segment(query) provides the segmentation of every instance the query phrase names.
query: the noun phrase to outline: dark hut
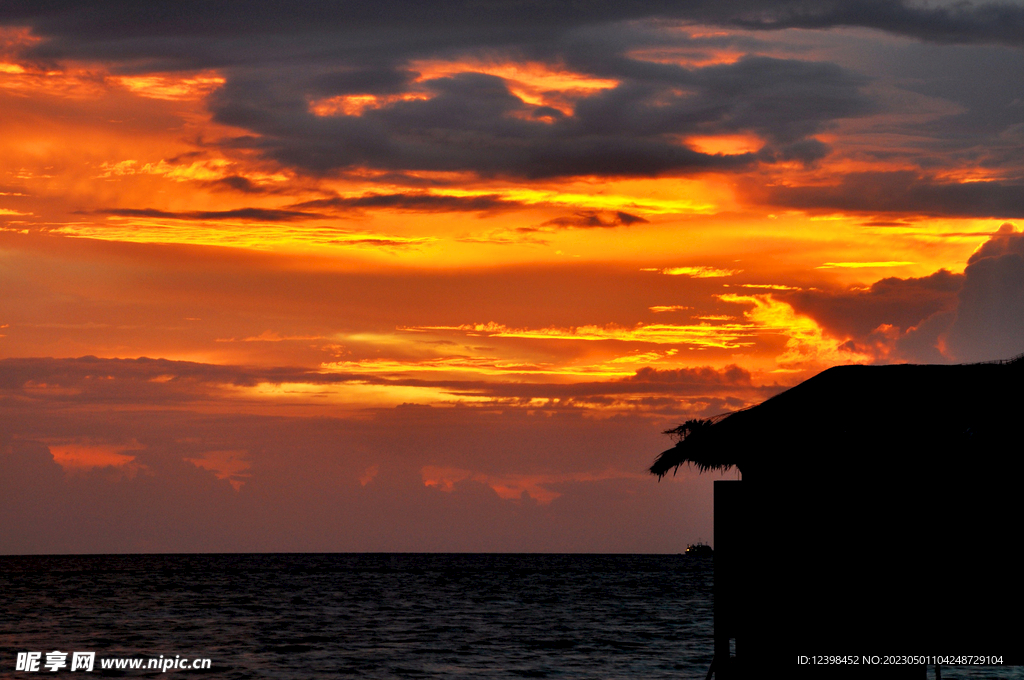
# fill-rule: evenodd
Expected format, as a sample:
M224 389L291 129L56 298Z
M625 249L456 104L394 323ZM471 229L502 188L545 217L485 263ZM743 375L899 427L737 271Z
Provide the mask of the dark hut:
M1022 407L1024 403L1024 359L973 365L844 366L832 368L754 407L711 420L693 420L669 432L679 441L657 458L650 471L660 477L687 463L705 470L739 467L743 480L715 482L715 670L718 678L754 677L781 672L780 677L923 677L924 665L866 668L876 656L1001 655L1004 663L1023 663L1021 611L1022 544ZM849 656L856 664L826 668L814 663L814 656Z

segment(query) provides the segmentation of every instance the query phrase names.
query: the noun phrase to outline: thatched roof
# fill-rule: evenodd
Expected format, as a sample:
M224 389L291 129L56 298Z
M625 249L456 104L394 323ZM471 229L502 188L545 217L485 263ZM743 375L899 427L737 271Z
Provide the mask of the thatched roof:
M964 365L930 365L836 366L754 407L712 419L692 420L666 433L677 437L676 445L660 454L649 471L660 477L684 464L693 464L703 471L739 467L746 480L750 475L803 473L812 468L818 474L856 467L908 471L924 462L933 466L938 459L950 464L983 465L1005 465L1010 456L1017 467L1019 446L1003 446L1019 440L1017 426L1024 400L1024 358L1004 362Z
M705 470L738 466L744 480L715 482L716 627L735 632L748 659L785 665L780 649L791 657L806 648L827 649L838 641L866 650L1001 645L1000 649L1020 650L1019 629L1006 626L1004 612L1022 608L1017 539L1021 531L1020 481L1024 471L1021 441L1024 403L1024 362L950 366L899 365L835 367L748 409L711 420L691 420L669 432L680 440L657 458L650 472L662 476L687 462ZM942 616L936 615L936 592L944 596Z

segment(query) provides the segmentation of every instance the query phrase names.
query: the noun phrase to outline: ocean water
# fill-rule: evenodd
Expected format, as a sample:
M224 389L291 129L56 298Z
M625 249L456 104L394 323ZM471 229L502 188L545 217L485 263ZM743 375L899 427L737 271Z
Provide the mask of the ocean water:
M452 554L239 554L0 557L0 677L79 676L67 668L33 673L15 671L17 652L59 652L87 651L97 654L93 675L301 679L326 678L588 678L613 679L704 678L712 658L712 560L680 556L648 555ZM102 670L99 663L104 658L160 658L210 658L211 670Z
M95 652L93 676L316 679L321 678L415 678L704 679L712 659L712 560L675 555L427 554L237 554L223 555L0 556L0 678L83 677L68 666L52 673L44 667L47 652ZM101 669L102 660L173 660L210 659L210 670ZM1024 667L943 667L942 678L1024 680ZM38 672L16 671L17 654L41 652Z

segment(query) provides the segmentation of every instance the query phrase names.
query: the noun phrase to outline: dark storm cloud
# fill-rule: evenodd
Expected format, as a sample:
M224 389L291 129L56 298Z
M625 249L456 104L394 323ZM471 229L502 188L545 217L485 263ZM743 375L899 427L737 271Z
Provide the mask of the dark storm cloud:
M752 403L773 395L784 388L777 385L760 386L753 384L750 372L733 364L722 369L703 367L659 370L649 367L638 369L633 376L607 381L574 383L570 384L509 382L499 383L471 382L451 382L443 384L458 394L520 399L527 403L534 399L555 399L568 400L568 405L574 403L595 403L598 398L610 403L617 397L633 395L654 395L672 398L665 404L675 410L680 407L679 398L715 399L728 398L738 399L738 403Z
M1007 255L1015 254L1024 257L1024 234L1017 232L1012 224L1004 223L996 234L992 235L968 260L968 265L974 264L986 258L997 258Z
M988 361L1008 358L1024 352L1024 235L1007 223L972 255L963 274L955 274L942 270L926 277L908 279L890 278L879 280L867 290L803 291L778 294L798 311L814 318L836 337L850 338L849 348L858 351L879 351L890 360L932 363Z
M103 46L111 54L161 54L180 59L190 58L183 50L174 50L170 41L192 38L204 41L210 54L230 54L229 46L209 44L217 40L280 35L344 36L352 42L333 41L332 47L340 52L378 38L382 31L394 36L393 43L410 51L427 46L539 41L575 27L656 17L764 29L864 26L940 42L986 42L1020 44L1024 38L1024 8L1004 2L939 5L893 0L796 0L769 2L762 0L694 0L684 3L666 0L571 2L548 0L444 0L380 0L376 2L311 0L297 5L276 0L226 0L215 4L194 0L171 3L139 3L120 0L83 4L67 0L6 2L0 10L0 22L31 25L39 35L72 39L43 48L53 54L82 56L83 51L94 57ZM281 49L280 44L266 43L264 53Z
M402 385L407 383L382 377L347 373L323 373L295 367L258 367L210 364L141 357L137 359L112 359L88 356L76 358L9 358L0 360L0 402L8 405L65 406L79 404L140 404L161 405L194 403L224 396L224 387L252 387L261 384L301 383L319 385L341 384L350 382L384 385Z
M310 91L321 96L330 96L344 94L391 94L401 92L417 74L407 70L397 69L386 66L374 66L329 72L315 78L309 83Z
M649 223L647 219L621 211L601 211L589 210L576 212L571 215L561 216L544 222L541 226L547 226L563 228L608 228L622 226L628 226L639 223Z
M746 168L759 161L798 160L809 163L827 154L828 147L810 137L830 128L836 119L867 114L875 109L870 99L860 91L866 80L834 65L750 56L735 63L691 69L657 64L617 69L616 64L594 64L589 72L619 80L619 85L577 100L573 116L538 116L538 108L512 94L503 78L479 73L462 73L417 84L430 99L391 102L356 116L313 116L304 82L251 76L233 78L212 97L210 105L218 122L255 131L260 136L236 141L238 145L254 148L282 163L314 173L331 173L362 166L392 170L469 171L488 176L550 177L584 175L639 176ZM716 155L698 152L679 143L681 136L753 132L769 142L759 154Z
M904 360L916 363L941 364L950 362L950 357L940 351L940 345L944 345L944 340L940 340L948 329L956 314L955 310L936 312L916 325L906 330L895 342L895 352L898 359Z
M889 0L798 0L794 2L764 3L745 3L723 23L757 29L806 28L827 28L837 26L859 26L873 28L930 41L946 43L992 43L1018 45L1024 44L1024 6L1005 2L981 3L959 2L944 6Z
M950 353L960 361L979 361L1009 358L1024 351L1024 234L1015 231L1012 225L1006 224L968 260L964 284L960 291L956 314L945 336L946 345Z
M614 402L616 398L649 395L653 398L672 397L659 409L676 412L686 408L677 398L734 402L737 407L767 398L781 389L778 385L759 386L752 383L750 371L734 366L718 369L704 367L664 370L643 367L630 377L608 381L574 383L497 382L476 380L435 380L348 373L325 373L299 368L218 365L160 359L106 359L88 356L72 359L36 358L12 358L0 360L0 405L65 407L77 404L163 405L197 403L218 396L223 386L250 387L263 383L275 384L296 383L327 385L348 383L439 388L457 397L487 397L514 405L520 402L532 408L539 408L533 400L560 400L546 407L563 409Z
M242 176L235 175L216 180L205 182L204 186L219 190L236 191L248 194L261 194L274 193L275 190L267 187L261 186Z
M810 210L827 210L880 213L890 212L942 216L971 217L1024 217L1024 185L1012 183L989 181L962 183L941 182L912 171L850 173L844 176L838 184L825 186L792 186L750 187L751 195L773 205Z
M107 359L88 356L71 359L35 358L9 358L0 360L0 389L12 394L33 392L33 388L46 388L39 392L37 398L44 401L84 403L96 402L161 403L202 399L213 393L218 386L227 385L242 387L267 383L302 382L325 384L350 380L357 376L336 374L325 375L299 368L271 368L263 369L144 358L134 359Z
M870 81L830 63L748 56L734 63L690 68L638 58L636 50L666 46L712 57L718 48L751 50L751 38L692 37L669 27L688 22L768 30L797 27L865 26L937 42L1020 44L1024 38L1024 7L997 3L936 6L886 0L758 2L752 0L624 3L514 2L309 2L298 7L268 0L261 2L106 3L8 2L0 9L0 23L30 27L42 40L22 55L39 60L100 60L119 72L220 70L228 80L209 102L216 120L245 129L250 133L222 143L257 150L266 158L314 175L343 173L348 169L370 167L400 176L403 171L460 171L481 175L538 178L587 175L634 176L744 170L758 164L797 162L810 166L832 150L815 136L832 128L837 120L879 112L883 107L863 90ZM1022 209L1019 185L988 182L954 187L912 175L854 175L835 188L775 188L770 200L791 207L923 211L930 214L1019 216ZM1005 48L990 48L991 55L943 55L952 64L922 57L922 63L955 75L944 78L906 74L905 88L958 104L968 110L959 119L961 154L966 161L990 166L1016 164L1020 145L1008 138L1002 146L990 144L993 135L1011 134L1018 119L1013 89L993 84L980 93L986 78L955 76L984 59L1006 66ZM570 112L520 101L500 77L466 72L422 83L412 64L418 59L458 60L468 58L553 64L590 76L616 80L620 85L576 98ZM700 153L679 142L687 136L753 132L767 142L759 153L727 156ZM311 101L350 94L389 96L412 91L431 98L418 101L385 100L358 115L313 116ZM936 136L935 159L919 158L922 168L948 154L949 129L942 120L922 125ZM242 178L227 178L222 186L250 194L260 190Z
M964 276L940 270L926 277L903 279L891 277L877 281L866 290L807 290L778 293L776 297L792 305L797 312L809 315L836 336L863 340L881 325L888 324L903 329L913 327L934 313L951 309L956 306L956 296L964 281Z
M588 175L643 176L746 168L757 162L798 161L808 164L828 154L829 147L810 137L831 127L835 119L866 114L875 107L861 89L866 81L832 64L749 56L736 63L690 68L630 58L629 51L651 45L657 30L621 22L656 17L730 23L761 9L744 3L605 3L478 2L442 3L304 3L300 9L276 3L99 4L85 9L67 2L4 5L0 22L29 25L43 40L28 51L33 58L104 60L120 72L221 68L228 80L209 102L216 120L253 132L230 143L260 150L268 158L313 174L336 173L355 167L401 170L467 171L486 176L549 177ZM577 99L571 116L553 107L529 105L511 93L503 79L479 73L462 73L415 84L410 60L425 58L459 59L468 56L561 64L583 74L617 80L620 85ZM431 97L423 101L393 101L355 116L316 117L309 110L311 100L347 94L393 95L413 88ZM682 136L753 132L769 142L760 154L716 155L699 153L679 143ZM236 181L236 190L251 191L251 185Z
M246 220L266 222L283 222L323 217L319 214L299 211L255 208L241 208L232 210L218 211L171 212L155 209L112 209L91 211L95 214L123 217L141 217L186 220Z
M439 212L461 211L480 212L514 209L524 207L521 203L504 199L497 195L467 196L452 196L410 193L398 193L386 194L370 193L355 197L334 197L303 202L295 205L296 208L333 209L344 210L371 208L382 208L406 211Z

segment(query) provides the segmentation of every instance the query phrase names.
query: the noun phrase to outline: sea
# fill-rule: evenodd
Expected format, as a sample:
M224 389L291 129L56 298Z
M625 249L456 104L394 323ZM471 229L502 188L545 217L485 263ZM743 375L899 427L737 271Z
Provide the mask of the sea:
M325 678L539 678L616 680L705 679L712 660L713 610L713 559L679 555L501 554L166 554L156 555L0 556L0 678L64 677L263 678L306 680ZM942 667L941 678L1024 680L1024 667Z
M188 677L309 679L328 678L550 678L573 679L704 678L712 659L712 559L674 555L490 554L198 554L184 555L0 556L0 677L79 676L82 670L70 671L73 652L95 653L92 675L134 677ZM145 663L177 659L210 659L210 669L148 670ZM40 652L38 672L17 671L18 653ZM102 661L142 659L144 669L101 668ZM48 652L67 653L63 667L45 668Z

